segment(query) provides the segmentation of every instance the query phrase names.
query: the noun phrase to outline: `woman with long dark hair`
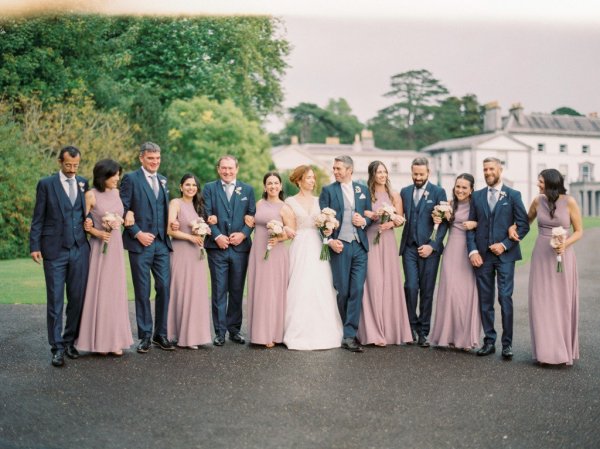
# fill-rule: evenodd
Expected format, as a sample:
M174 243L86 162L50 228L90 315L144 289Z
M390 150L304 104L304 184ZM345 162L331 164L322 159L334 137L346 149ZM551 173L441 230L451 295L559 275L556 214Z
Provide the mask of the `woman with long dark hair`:
M481 336L481 323L475 274L468 256L466 237L466 232L476 227L478 223L468 220L474 184L474 178L471 174L463 173L456 177L451 204L453 210L449 225L450 230L446 247L443 254L436 303L435 318L431 333L431 343L437 347L447 347L461 349L469 351L478 346ZM440 217L434 214L434 222L440 222Z
M91 236L89 273L78 338L74 345L80 350L103 354L111 353L118 356L123 355L123 349L129 348L133 341L130 327L122 235L120 231L124 209L119 193L118 184L122 170L120 165L115 160L105 159L97 162L93 169L93 188L85 193L86 215L91 213L93 225L88 231Z
M409 321L398 255L398 248L395 237L394 228L403 224L403 206L399 193L392 190L386 166L380 161L372 161L368 167L368 186L371 197L373 211L364 213L375 222L367 230L367 237L369 241L369 248L367 270L360 321L357 335L361 344L372 344L383 347L389 344L411 343L413 339ZM384 223L377 211L386 206L393 206L396 212L394 218ZM377 237L378 244L373 243Z
M529 309L532 350L533 359L542 364L563 364L572 365L574 360L579 359L578 322L579 296L577 263L572 245L581 238L583 231L581 214L575 199L566 193L563 176L555 169L545 169L539 175L537 185L540 193L533 201L528 212L529 223L537 218L538 226L538 234L531 258L529 284ZM561 243L554 248L551 244L553 229L562 228L567 232ZM557 255L561 256L561 271L558 269Z
M169 206L168 225L168 234L172 237L171 270L170 299L169 305L167 329L168 339L174 342L179 346L197 350L200 345L211 343L210 318L210 304L208 296L208 285L206 263L203 256L204 237L193 232L194 227L200 218L213 224L215 218L208 219L205 213L200 183L197 177L189 173L182 176L179 187L182 197L171 200ZM178 222L178 230L173 230L173 222Z
M248 331L250 342L254 344L264 345L268 348L283 342L286 296L289 266L288 251L285 245L281 243L288 238L283 226L293 225L293 211L284 203L281 178L277 172L267 172L263 178L263 185L264 189L262 197L256 204L255 225L255 233L249 257L247 301ZM282 223L281 232L277 235L267 229L267 224L274 220Z

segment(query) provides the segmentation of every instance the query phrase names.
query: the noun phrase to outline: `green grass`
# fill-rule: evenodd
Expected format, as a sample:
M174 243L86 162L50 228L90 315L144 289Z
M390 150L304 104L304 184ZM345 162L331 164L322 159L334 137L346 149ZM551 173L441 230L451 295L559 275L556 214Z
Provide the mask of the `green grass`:
M42 266L35 263L29 258L0 261L0 300L0 304L44 304L46 299L44 275ZM525 265L529 260L537 235L537 226L534 222L529 233L521 244L523 259L517 265ZM128 297L132 300L134 296L128 258L125 253L125 263L127 274ZM585 217L583 221L585 229L593 227L600 227L600 217ZM400 242L401 227L396 232L397 241Z

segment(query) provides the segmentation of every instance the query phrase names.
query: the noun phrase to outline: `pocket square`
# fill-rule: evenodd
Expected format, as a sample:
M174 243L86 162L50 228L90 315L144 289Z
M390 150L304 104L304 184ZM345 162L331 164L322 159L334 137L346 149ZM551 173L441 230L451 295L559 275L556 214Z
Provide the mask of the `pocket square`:
M427 200L427 203L431 203L434 201L430 200Z
M359 199L366 199L366 196L363 194L362 193L359 197Z
M249 199L247 197L243 197L240 201L246 201Z

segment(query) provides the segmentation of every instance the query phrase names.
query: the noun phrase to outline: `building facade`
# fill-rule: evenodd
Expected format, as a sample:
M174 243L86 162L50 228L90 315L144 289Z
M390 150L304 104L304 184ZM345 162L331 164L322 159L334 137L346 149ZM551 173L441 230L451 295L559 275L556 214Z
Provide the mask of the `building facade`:
M521 192L526 208L538 193L537 180L539 172L547 168L555 168L563 174L568 191L577 201L584 216L600 216L600 179L598 171L600 160L600 120L595 114L588 116L553 115L537 113L525 114L521 105L512 106L507 117L502 117L498 103L491 103L485 106L484 133L478 135L441 141L425 147L422 151L430 155L436 176L433 180L444 187L450 195L456 175L466 172L474 175L477 189L485 186L482 167L485 157L496 157L504 162L503 178L505 183Z

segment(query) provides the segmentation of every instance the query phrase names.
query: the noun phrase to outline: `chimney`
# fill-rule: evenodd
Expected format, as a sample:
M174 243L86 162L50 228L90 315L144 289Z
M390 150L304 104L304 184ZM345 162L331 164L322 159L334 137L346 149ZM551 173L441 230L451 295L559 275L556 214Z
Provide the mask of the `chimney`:
M591 112L588 114L588 118L597 119L598 117L598 112Z
M339 137L326 137L325 145L338 145L340 144Z
M298 136L294 135L291 136L291 140L290 144L293 145L298 145L299 141Z
M522 124L523 112L523 108L521 104L522 103L514 103L511 107L509 111L509 114L514 116L517 122L517 123Z
M497 101L486 103L485 108L484 123L483 132L493 132L501 128L501 111Z
M373 133L371 130L363 129L361 133L362 146L363 150L372 150L375 148L374 141Z
M354 152L360 152L362 149L362 142L361 142L359 134L355 134L354 142L352 147Z

